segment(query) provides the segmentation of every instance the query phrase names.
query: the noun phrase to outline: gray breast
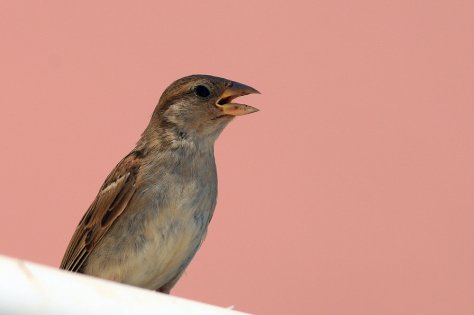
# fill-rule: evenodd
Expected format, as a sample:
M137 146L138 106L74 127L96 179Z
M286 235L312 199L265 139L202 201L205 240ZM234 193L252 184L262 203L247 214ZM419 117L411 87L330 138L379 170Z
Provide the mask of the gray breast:
M159 288L182 272L192 258L202 242L215 207L217 194L217 179L213 154L211 152L193 159L184 160L185 155L181 155L177 163L165 162L170 159L159 159L154 163L147 164L143 174L143 185L138 188L129 205L133 211L125 211L98 246L101 246L91 256L85 272L96 276L129 284L154 289Z

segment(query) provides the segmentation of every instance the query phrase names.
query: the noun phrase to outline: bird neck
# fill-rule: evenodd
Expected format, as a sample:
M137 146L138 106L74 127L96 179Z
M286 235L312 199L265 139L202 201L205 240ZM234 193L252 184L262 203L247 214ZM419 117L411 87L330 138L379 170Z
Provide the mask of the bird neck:
M217 137L207 135L204 136L196 132L175 126L160 126L156 127L154 125L150 124L144 132L137 145L137 149L142 148L147 148L153 150L166 151L164 150L179 151L184 156L189 155L214 153L214 143Z

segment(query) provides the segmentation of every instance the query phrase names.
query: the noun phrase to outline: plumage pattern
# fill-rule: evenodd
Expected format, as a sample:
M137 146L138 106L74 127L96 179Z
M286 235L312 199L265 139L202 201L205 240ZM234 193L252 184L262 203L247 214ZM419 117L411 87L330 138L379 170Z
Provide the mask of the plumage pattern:
M61 263L60 268L72 271L80 272L90 254L110 228L114 222L122 213L126 208L135 191L137 175L140 167L140 151L133 151L118 164L105 181L96 198L81 220L74 234L67 250Z

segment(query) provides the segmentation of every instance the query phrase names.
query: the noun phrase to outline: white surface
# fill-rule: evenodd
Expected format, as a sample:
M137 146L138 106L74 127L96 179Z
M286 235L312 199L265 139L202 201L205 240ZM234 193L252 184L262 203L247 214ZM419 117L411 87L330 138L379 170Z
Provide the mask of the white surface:
M237 315L242 313L151 291L65 271L17 259L0 256L0 314L17 315L39 314L44 315L55 314L62 315L115 314L176 314Z

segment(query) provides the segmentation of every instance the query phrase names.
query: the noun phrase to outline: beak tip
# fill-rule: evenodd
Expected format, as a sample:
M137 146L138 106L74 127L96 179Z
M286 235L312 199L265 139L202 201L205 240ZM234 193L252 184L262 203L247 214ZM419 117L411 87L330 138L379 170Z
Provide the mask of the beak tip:
M248 114L255 113L259 111L259 109L257 108L246 105L249 107L248 112Z
M245 90L244 88L245 93L250 94L261 94L261 92L254 88L250 86L245 86Z
M261 94L258 90L250 86L237 82L233 81L235 82L231 82L231 85L229 86L229 90L234 92L237 95L241 96L251 94Z

